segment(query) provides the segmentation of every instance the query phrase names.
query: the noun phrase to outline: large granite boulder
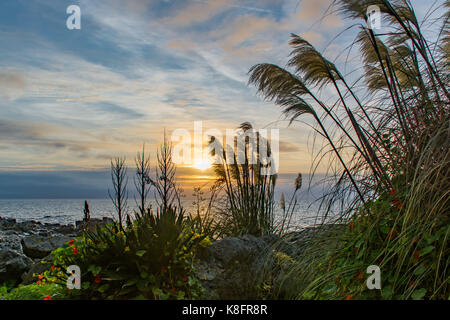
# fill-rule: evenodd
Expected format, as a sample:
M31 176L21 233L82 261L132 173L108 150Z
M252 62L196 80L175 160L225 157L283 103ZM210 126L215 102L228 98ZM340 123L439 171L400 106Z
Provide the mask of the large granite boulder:
M48 237L43 237L34 235L23 237L21 244L23 248L23 252L28 256L32 258L43 258L47 256L54 250L65 246L65 243L73 239L74 238L64 235L55 235Z
M206 292L205 299L227 299L231 300L242 299L260 299L261 285L270 278L274 286L281 290L288 284L283 274L292 269L292 264L304 254L306 249L314 245L314 239L324 232L339 232L340 225L325 225L318 227L309 227L299 231L286 234L281 237L274 235L269 235L262 237L256 237L249 235L238 237L230 237L215 242L206 249L199 253L199 261L195 267L195 272Z
M9 249L0 249L0 282L7 281L13 281L17 282L20 278L21 274L28 270L33 263L33 260L21 253L15 250Z
M271 245L279 239L274 235L259 238L249 235L238 237L230 237L215 242L203 252L200 253L200 263L195 267L197 277L201 280L202 284L205 289L207 299L254 299L253 290L256 279L263 266L264 258L270 251Z

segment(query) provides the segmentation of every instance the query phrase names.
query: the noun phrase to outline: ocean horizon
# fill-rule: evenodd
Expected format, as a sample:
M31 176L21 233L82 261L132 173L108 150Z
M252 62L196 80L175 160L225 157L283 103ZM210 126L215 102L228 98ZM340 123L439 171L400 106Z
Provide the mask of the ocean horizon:
M43 223L56 223L66 225L75 224L75 222L83 219L84 200L88 201L91 217L96 218L109 217L114 219L116 216L113 204L111 200L106 198L100 199L83 199L0 199L0 217L5 218L13 218L20 222L34 220ZM316 219L319 208L318 204L314 203L310 204L307 200L300 200L293 216L293 221L292 225L297 228L312 225L318 222ZM193 199L184 199L182 204L188 214L194 211ZM132 215L137 208L134 199L128 199L128 212ZM275 206L275 220L280 219L282 212L277 203ZM156 205L156 201L152 199L148 201L154 208Z

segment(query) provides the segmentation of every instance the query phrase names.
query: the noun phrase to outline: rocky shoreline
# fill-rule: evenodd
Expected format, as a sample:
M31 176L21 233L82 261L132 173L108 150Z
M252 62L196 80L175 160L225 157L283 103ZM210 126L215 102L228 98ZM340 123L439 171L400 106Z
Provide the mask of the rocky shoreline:
M252 287L263 269L267 270L268 264L278 264L274 259L274 252L281 252L290 257L298 256L311 245L311 241L318 230L336 229L340 225L326 225L321 227L308 227L296 232L289 233L281 237L273 234L262 237L256 237L249 235L245 235L238 237L231 237L216 241L199 253L199 260L195 267L195 272L205 290L207 299L256 299L247 288ZM97 225L103 225L114 222L109 218L97 219L91 219L88 225L81 221L77 221L75 226L71 225L52 224L35 221L18 222L14 219L0 217L0 284L7 281L12 282L16 285L33 283L37 280L34 275L40 274L51 267L53 258L51 252L56 249L62 247L69 241L81 235L84 227L94 231Z
M17 284L21 283L28 284L35 281L33 273L37 274L44 271L48 267L51 262L51 258L50 253L57 248L63 247L65 243L81 235L83 227L86 227L83 221L77 221L75 225L66 225L46 223L42 223L38 221L31 221L17 222L16 219L0 217L0 283L9 281ZM97 225L103 225L114 222L109 218L100 219L91 219L87 227L92 230Z

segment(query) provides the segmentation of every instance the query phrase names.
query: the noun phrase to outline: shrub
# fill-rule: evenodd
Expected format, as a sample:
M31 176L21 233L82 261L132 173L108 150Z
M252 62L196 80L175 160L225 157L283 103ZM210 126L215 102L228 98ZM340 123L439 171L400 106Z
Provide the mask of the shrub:
M54 265L66 269L70 265L78 265L82 272L82 290L71 290L71 297L89 299L173 299L198 298L201 293L201 287L193 272L193 265L196 249L201 245L207 245L207 240L204 236L192 232L184 220L182 211L170 207L166 210L159 210L155 215L149 210L143 215L138 215L133 223L121 231L117 223L102 228L98 228L96 232L87 232L79 239L72 243L69 247L57 249L54 253Z

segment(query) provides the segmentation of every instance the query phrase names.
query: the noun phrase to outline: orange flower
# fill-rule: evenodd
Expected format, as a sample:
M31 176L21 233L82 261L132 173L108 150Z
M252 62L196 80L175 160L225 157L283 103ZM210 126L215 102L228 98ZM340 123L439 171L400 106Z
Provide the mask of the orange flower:
M57 267L53 266L51 268L52 271L56 270L56 268Z
M361 272L355 275L355 278L360 279L364 279L364 274L365 273Z
M97 274L95 277L94 282L98 284L100 283L102 279L101 278L101 274Z
M38 277L39 280L41 280L45 277L43 275L39 274Z
M51 296L47 295L49 296L44 297L43 300L52 300Z
M37 281L36 283L37 285L41 285L42 282L41 281Z
M346 296L345 300L353 300L353 298L352 294L350 294Z

